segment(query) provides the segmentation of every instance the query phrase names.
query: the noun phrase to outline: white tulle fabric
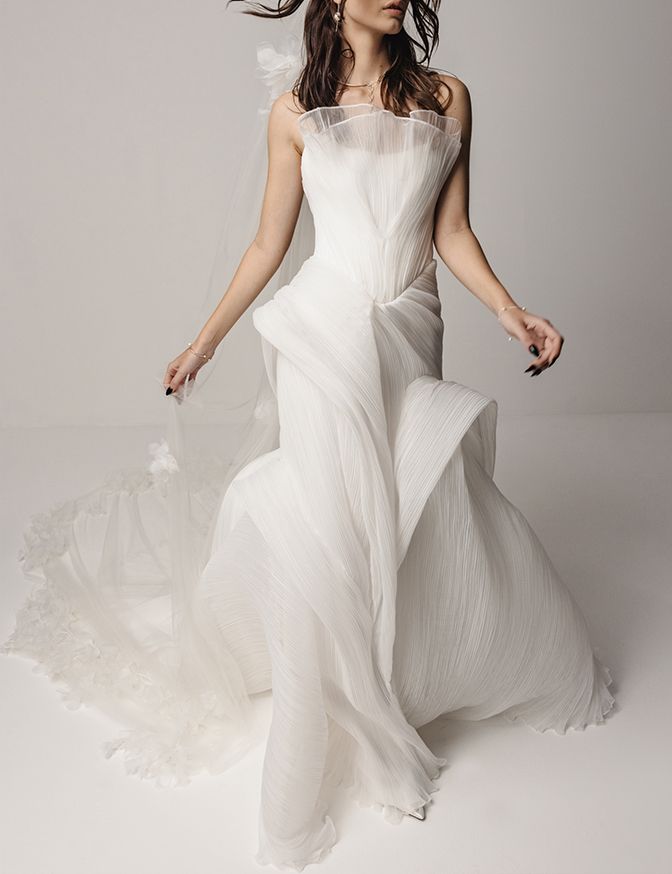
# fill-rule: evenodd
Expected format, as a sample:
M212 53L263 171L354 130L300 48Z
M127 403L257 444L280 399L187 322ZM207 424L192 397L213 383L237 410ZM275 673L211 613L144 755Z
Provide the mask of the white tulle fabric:
M122 753L129 771L164 784L184 783L198 771L220 772L250 747L249 696L272 688L273 714L263 767L257 861L295 870L322 859L337 840L329 809L330 789L343 784L360 803L375 805L392 823L429 800L445 760L433 753L415 730L442 714L475 721L496 714L556 733L603 722L614 701L607 688L612 678L591 647L585 620L526 519L493 483L497 402L442 376L443 323L431 240L436 199L461 149L459 121L422 109L405 118L368 104L313 109L301 116L303 185L315 224L315 248L292 279L253 312L271 391L255 412L260 420L273 423L252 456L228 482L225 469L181 470L171 441L154 444L151 469L34 519L22 561L37 582L5 650L31 656L63 687L72 706L84 701L118 717L127 730L107 748ZM168 503L188 475L193 496L190 517L203 561L193 568L176 568L174 546L186 533L172 528Z

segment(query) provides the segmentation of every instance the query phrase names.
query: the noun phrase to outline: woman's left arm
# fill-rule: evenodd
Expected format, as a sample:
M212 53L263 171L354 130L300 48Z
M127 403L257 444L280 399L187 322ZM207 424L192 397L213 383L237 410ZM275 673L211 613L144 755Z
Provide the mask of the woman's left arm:
M453 98L445 113L455 116L460 122L462 143L459 155L438 198L434 220L434 245L441 259L462 284L496 315L510 337L516 337L528 351L536 355L527 371L532 371L531 375L536 375L549 366L558 358L565 339L548 320L519 307L494 273L470 225L469 214L469 159L472 125L471 101L468 89L462 81L453 76L442 74L440 79L452 89Z

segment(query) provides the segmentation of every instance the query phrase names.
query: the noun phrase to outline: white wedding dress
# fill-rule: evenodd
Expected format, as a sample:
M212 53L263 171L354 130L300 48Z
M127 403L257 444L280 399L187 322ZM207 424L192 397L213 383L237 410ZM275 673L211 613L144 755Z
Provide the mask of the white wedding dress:
M432 237L435 203L461 148L459 121L419 108L406 118L369 104L315 108L301 115L303 183L315 224L315 250L292 279L252 313L274 398L262 415L278 416L277 442L245 465L214 506L214 471L191 471L203 501L192 511L208 547L193 594L181 590L170 567L168 517L160 511L171 480L140 472L34 518L22 559L35 585L3 650L31 657L60 685L72 707L84 702L115 716L127 730L106 749L123 754L130 773L178 784L204 769L217 774L245 752L250 695L272 689L273 712L263 768L257 861L298 870L321 859L337 839L329 808L329 788L340 784L395 822L430 799L443 763L415 731L441 714L472 721L495 715L561 733L601 722L613 705L608 670L595 655L582 613L522 513L499 490L493 481L497 403L460 383L442 379L442 324ZM169 602L181 596L185 625L171 628Z

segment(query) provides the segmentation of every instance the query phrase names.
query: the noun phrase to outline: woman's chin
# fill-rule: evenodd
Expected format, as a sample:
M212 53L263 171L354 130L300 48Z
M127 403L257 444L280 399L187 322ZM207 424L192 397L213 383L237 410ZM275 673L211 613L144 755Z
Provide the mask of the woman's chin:
M383 15L384 20L381 29L386 34L397 34L402 28L403 24L403 20L390 16Z

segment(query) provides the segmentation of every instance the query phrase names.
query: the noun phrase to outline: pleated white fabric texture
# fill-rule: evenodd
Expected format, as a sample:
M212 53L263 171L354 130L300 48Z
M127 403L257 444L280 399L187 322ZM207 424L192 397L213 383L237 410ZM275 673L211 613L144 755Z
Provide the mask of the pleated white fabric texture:
M271 391L256 413L271 424L256 452L229 482L215 471L205 469L192 514L195 536L202 538L205 559L199 568L176 569L170 544L185 533L173 530L164 503L180 483L168 446L157 450L161 481L117 484L67 507L66 518L47 517L34 526L25 562L39 580L4 650L30 655L66 686L73 703L83 700L117 716L129 730L107 749L124 753L127 768L140 776L181 784L203 769L217 774L249 748L249 696L272 688L273 714L263 767L257 862L297 870L322 859L338 839L329 810L330 791L340 784L395 823L430 799L445 760L431 751L416 730L442 714L473 720L499 714L540 731L578 729L602 722L614 705L609 672L593 651L585 619L525 517L493 483L497 402L442 376L443 327L432 238L435 203L461 149L459 120L421 109L404 118L370 104L315 108L301 115L303 185L315 224L315 249L291 280L253 312ZM170 627L176 598L189 622ZM193 594L175 581L196 573L199 581Z

